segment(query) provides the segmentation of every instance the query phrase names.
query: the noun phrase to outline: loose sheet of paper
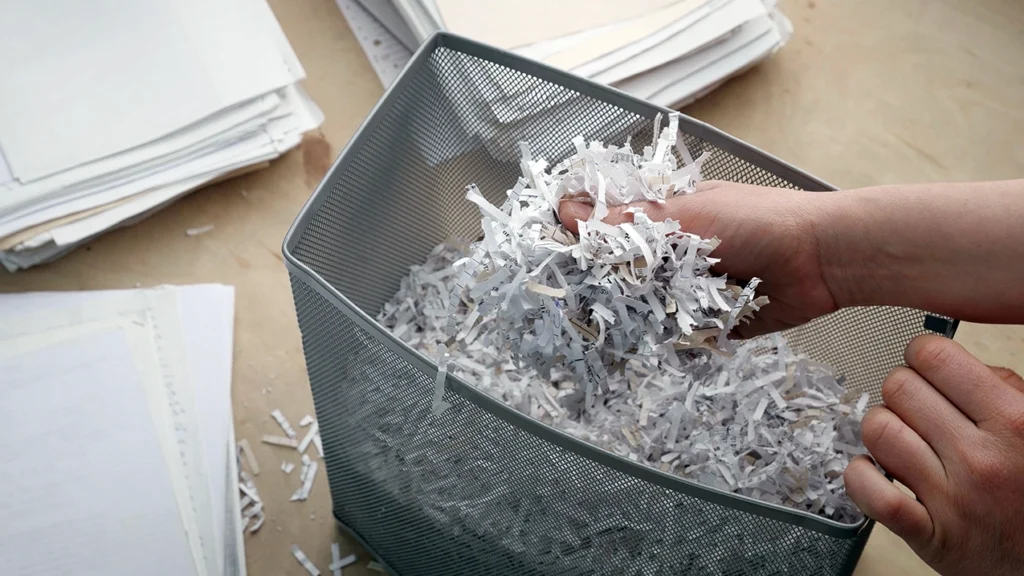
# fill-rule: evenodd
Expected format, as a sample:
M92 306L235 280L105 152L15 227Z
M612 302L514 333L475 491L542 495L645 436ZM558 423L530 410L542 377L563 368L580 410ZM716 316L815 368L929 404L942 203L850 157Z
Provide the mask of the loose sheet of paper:
M0 343L0 373L4 374L5 405L9 413L0 423L0 446L6 462L0 469L0 514L13 520L0 525L0 573L34 575L97 573L128 576L153 572L155 567L172 574L198 574L161 446L160 437L147 406L146 377L137 367L139 360L125 326L100 324L83 328L71 327L51 334Z
M68 318L81 317L81 309L99 319L105 318L104 310L147 310L144 294L159 293L164 304L144 314L164 316L175 313L185 337L180 345L187 360L183 365L196 397L196 421L201 430L201 463L207 472L208 494L187 497L189 501L199 506L194 515L194 522L209 527L201 531L209 544L206 555L210 574L244 574L244 553L236 492L235 448L230 393L233 329L234 291L232 287L211 284L138 291L51 292L11 294L0 297L0 324L17 325L38 317L47 318L47 322L66 323ZM164 334L163 341L169 345L176 340L172 334ZM192 479L190 490L202 490ZM140 325L134 322L128 326L137 332ZM168 306L169 300L176 300L177 306ZM147 372L145 377L152 378L156 372Z
M678 2L678 0L636 0L629 2L620 2L612 0L562 0L558 2L544 2L540 0L520 0L516 2L482 2L478 0L435 0L445 27L452 32L506 49L519 47L585 30L619 22L652 12Z

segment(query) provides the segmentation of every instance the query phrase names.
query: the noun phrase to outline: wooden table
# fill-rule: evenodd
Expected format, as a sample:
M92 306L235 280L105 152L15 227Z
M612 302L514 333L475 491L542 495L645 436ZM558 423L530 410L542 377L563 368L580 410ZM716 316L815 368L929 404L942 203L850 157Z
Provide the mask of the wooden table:
M842 187L901 182L1011 178L1024 176L1024 67L1024 6L1015 0L900 0L801 0L781 2L796 27L793 39L775 57L684 110ZM211 186L179 202L139 225L111 233L56 263L14 275L0 274L0 291L73 290L211 282L237 286L233 396L237 437L249 439L266 470L256 480L269 516L262 530L246 539L250 575L305 574L288 551L296 542L323 569L330 561L329 543L340 540L344 553L358 549L336 530L331 518L330 498L322 471L308 502L288 503L295 479L277 471L277 450L257 442L262 434L276 430L269 411L280 407L293 423L313 410L287 276L282 262L281 241L294 216L383 90L333 0L271 0L275 12L308 73L307 89L327 115L322 132L263 171ZM987 361L1024 371L1024 328L963 326L957 338ZM903 543L885 530L877 527L857 571L858 576L931 574ZM186 228L214 224L213 232L187 238ZM365 573L355 566L345 574Z

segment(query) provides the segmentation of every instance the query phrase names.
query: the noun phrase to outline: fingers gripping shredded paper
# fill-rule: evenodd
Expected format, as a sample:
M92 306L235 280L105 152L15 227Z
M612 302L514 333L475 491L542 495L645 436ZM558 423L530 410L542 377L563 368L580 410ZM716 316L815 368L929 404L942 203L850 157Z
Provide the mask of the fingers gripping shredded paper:
M720 242L684 232L677 221L654 222L640 209L632 208L632 223L614 225L601 221L611 207L642 201L657 202L694 191L705 155L680 166L676 156L690 158L678 135L678 117L671 114L668 127L655 133L655 141L638 156L628 145L618 147L573 139L575 153L550 168L523 143L522 175L498 209L474 186L469 186L466 198L481 209L482 240L473 244L452 242L436 246L423 265L413 266L394 298L384 306L377 320L408 344L439 360L432 408L435 414L451 407L444 400L444 385L448 372L465 379L521 412L621 456L709 486L851 523L862 517L846 496L841 471L861 447L860 420L867 406L847 392L831 368L796 354L780 336L735 344L726 337L736 325L769 303L755 292L759 279L740 287L711 272L711 253ZM595 211L574 236L557 221L558 203L563 197L592 202Z
M523 175L500 210L488 202L475 185L469 185L466 198L480 207L485 240L472 246L470 259L461 261L460 280L448 303L448 337L457 332L451 307L458 304L469 281L469 297L476 304L475 315L517 343L516 358L548 378L553 367L567 367L581 389L600 387L602 378L593 368L635 359L649 364L676 348L708 347L728 351L727 331L765 302L753 300L756 278L738 294L724 277L713 276L708 256L718 242L683 232L676 221L654 222L640 209L632 209L633 222L611 225L602 221L610 207L641 201L663 202L669 197L693 192L703 158L681 168L671 151L677 147L678 115L673 114L654 142L650 157L635 155L628 145L619 148L577 138L573 140L577 153L546 172L543 159L534 159L524 143ZM580 223L578 239L566 231L558 220L558 203L565 197L594 203L592 218Z

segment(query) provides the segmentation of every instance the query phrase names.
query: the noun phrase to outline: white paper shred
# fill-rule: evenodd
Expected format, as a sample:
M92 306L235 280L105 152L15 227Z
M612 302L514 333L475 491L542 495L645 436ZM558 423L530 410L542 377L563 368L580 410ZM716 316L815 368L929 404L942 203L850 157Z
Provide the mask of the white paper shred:
M314 422L314 420L312 416L306 413L299 422L299 424L302 428L308 426Z
M318 468L318 463L310 459L307 455L303 454L302 459L302 466L299 477L302 484L293 494L290 498L290 501L303 501L308 499Z
M319 430L318 422L314 422L310 427L307 432L307 433L300 443L299 443L297 448L300 453L305 453L309 445L317 435Z
M260 469L250 444L247 439L243 439L238 442L238 449L245 459L253 475L259 475Z
M868 401L846 391L833 369L795 353L780 335L735 344L725 336L768 301L755 293L757 278L742 286L710 272L717 259L709 256L720 241L688 234L674 221L655 222L636 209L631 224L611 225L599 220L609 207L640 201L661 202L674 195L691 193L699 180L702 157L682 167L673 152L681 149L675 115L641 156L631 149L574 139L576 153L549 168L523 144L523 176L507 194L508 200L497 208L473 185L466 198L481 208L481 242L451 241L434 247L424 264L413 266L395 296L381 308L378 321L406 343L439 361L433 408L443 410L444 379L449 371L525 414L618 455L718 489L825 516L840 522L857 523L863 516L847 497L841 475L852 456L863 451L859 425ZM558 200L572 195L595 205L594 216L579 225L580 236L570 234L557 219Z
M314 446L320 458L323 459L324 457L323 447L321 435L317 433L312 440Z
M271 412L272 416L281 428L290 439L295 439L297 436L295 431L284 415L279 409L276 409Z
M257 515L263 511L263 502L253 502L246 508L242 509L242 513L243 517L247 519Z
M355 563L358 559L355 554L350 554L344 557L341 557L340 552L340 545L337 543L331 543L332 562L327 568L332 571L333 576L341 576L343 568Z
M320 576L320 571L309 559L297 545L291 545L291 552L296 559L303 567L310 576Z
M293 463L289 462L282 462L281 467L281 469L284 473L289 474L293 471L294 467L295 467Z
M266 518L265 513L261 510L259 514L255 518L255 522L250 526L248 531L251 533L255 533L261 528L264 523Z
M329 567L333 572L335 576L341 576L343 568L344 568L357 562L358 558L355 554L350 554L335 561Z
M434 414L439 414L446 410L450 405L443 400L446 376L448 371L449 357L446 346L442 344L438 347L437 356L438 372L435 379L435 386L434 397L432 403L432 410Z
M239 467L239 477L238 482L240 493L240 503L239 507L241 512L243 529L244 531L248 526L248 532L254 533L260 529L266 518L262 500L259 495L251 476Z
M366 569L382 573L386 573L386 571L382 565L375 561L371 561L367 564Z
M249 475L243 471L240 474L240 490L244 496L242 497L250 499L248 503L261 502L261 499Z
M342 567L334 567L340 559L340 545L337 543L332 543L331 548L332 562L327 568L332 571L333 576L341 576L342 572L341 573Z
M214 225L211 224L198 227L188 228L185 232L186 236L192 237L204 234L214 229Z
M295 439L272 435L264 435L262 438L262 442L268 444L279 446L294 448L298 447L298 443Z

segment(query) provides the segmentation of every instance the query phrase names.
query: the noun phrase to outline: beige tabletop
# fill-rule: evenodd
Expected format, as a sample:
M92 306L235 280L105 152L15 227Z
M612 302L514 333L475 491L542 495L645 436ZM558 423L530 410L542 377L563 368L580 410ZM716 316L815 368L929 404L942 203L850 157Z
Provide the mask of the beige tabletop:
M684 110L843 188L885 183L1024 177L1024 5L1018 0L785 0L780 3L795 25L795 36L776 56ZM248 570L252 576L305 574L288 550L296 543L323 569L330 563L330 542L341 542L343 552L360 551L334 527L325 477L321 471L308 502L288 502L296 479L277 470L281 453L257 440L265 433L276 433L269 411L279 407L294 424L313 409L287 275L282 262L281 242L289 225L327 168L384 91L333 0L271 0L272 7L307 71L306 88L327 115L322 132L264 170L203 189L134 227L113 232L57 262L11 276L0 272L0 291L73 290L211 282L230 284L237 288L233 392L236 436L249 439L265 470L255 481L266 502L267 522L257 534L246 537ZM1024 371L1024 328L963 325L956 337L985 361ZM932 574L892 533L877 527L856 572L858 576ZM185 229L210 224L216 227L206 235L186 237ZM364 568L352 567L345 574L364 574Z

